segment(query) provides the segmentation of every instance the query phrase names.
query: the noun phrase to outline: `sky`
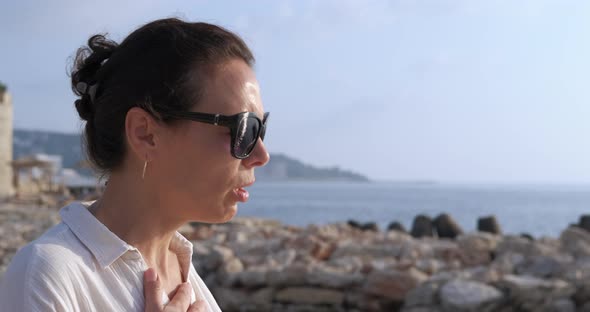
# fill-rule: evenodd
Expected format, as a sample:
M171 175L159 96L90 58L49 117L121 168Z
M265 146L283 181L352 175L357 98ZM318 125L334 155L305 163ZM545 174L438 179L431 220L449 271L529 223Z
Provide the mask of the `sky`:
M92 34L106 32L118 42L137 27L157 18L172 17L218 24L239 34L254 52L257 62L255 67L266 111L271 111L266 143L271 153L282 153L317 166L336 166L358 172L377 180L431 180L456 183L590 183L590 1L546 0L497 1L449 0L427 0L355 1L346 0L200 1L36 1L22 0L3 3L0 13L0 80L7 85L13 96L15 128L75 132L81 131L82 125L77 115L67 73L73 54Z

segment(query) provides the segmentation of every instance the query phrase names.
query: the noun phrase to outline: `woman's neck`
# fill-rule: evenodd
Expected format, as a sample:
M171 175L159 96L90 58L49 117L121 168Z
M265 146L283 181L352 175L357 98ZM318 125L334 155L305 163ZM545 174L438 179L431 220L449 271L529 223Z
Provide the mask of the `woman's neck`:
M137 248L141 253L148 267L153 267L163 276L167 275L168 262L171 258L169 249L171 241L176 231L183 224L179 220L175 220L166 215L163 200L159 197L157 192L151 191L149 185L140 178L114 174L110 177L108 184L103 195L90 209L91 213L112 232L127 243Z

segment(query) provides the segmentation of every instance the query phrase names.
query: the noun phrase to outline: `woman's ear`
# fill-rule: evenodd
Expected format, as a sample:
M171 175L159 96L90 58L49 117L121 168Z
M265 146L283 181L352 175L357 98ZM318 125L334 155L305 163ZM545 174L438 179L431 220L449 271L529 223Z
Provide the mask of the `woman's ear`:
M126 138L131 150L135 153L137 157L145 161L149 161L153 158L152 156L157 146L159 125L151 115L144 110L138 107L133 107L127 112L125 120L125 130Z

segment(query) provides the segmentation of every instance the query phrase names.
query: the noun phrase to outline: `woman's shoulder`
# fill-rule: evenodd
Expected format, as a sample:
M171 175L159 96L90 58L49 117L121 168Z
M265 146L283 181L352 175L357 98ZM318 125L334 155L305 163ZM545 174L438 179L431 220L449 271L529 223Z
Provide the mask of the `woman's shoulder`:
M50 299L57 306L67 307L67 294L76 287L73 276L75 275L81 259L78 247L68 232L68 228L65 224L61 223L51 228L40 237L26 245L17 251L0 280L0 301L5 302L14 310L35 310L31 307L41 307L37 310L44 310L43 304Z
M62 222L47 230L43 235L19 249L12 259L5 273L5 277L15 275L25 279L29 279L38 276L52 276L52 280L64 276L76 266L77 262L83 259L88 252L71 231L67 225Z

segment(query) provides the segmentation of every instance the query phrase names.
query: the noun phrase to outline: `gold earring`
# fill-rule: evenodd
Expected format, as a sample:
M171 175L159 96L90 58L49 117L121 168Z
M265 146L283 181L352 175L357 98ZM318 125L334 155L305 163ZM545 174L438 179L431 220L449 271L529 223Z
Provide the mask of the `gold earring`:
M147 167L148 162L147 159L144 163L142 175L142 181L145 177L145 175Z

